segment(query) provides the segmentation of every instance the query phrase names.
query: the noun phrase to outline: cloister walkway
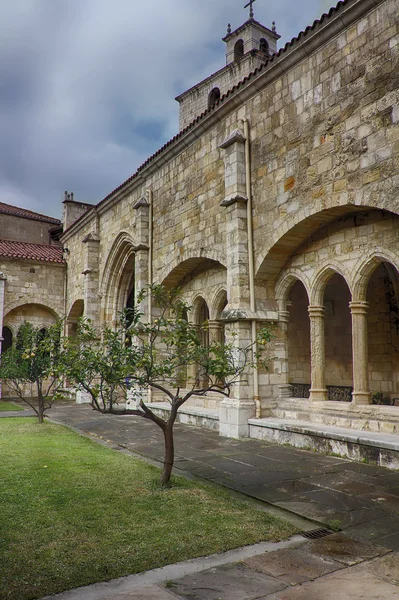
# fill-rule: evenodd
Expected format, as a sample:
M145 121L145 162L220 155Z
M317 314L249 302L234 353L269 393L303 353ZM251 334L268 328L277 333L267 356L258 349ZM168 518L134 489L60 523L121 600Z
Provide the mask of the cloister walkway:
M323 525L338 524L345 534L356 540L373 542L394 550L399 550L399 473L380 467L251 439L238 440L220 437L216 432L176 423L175 427L176 471L181 470L247 495ZM103 415L93 411L89 405L61 404L54 406L49 413L50 418L107 441L119 449L123 448L161 463L163 455L163 438L159 429L155 424L139 417Z

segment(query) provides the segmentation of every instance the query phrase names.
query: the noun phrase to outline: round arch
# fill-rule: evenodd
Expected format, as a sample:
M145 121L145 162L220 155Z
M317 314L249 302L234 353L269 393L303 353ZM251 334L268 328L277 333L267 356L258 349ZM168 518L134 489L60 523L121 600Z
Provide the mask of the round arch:
M51 314L54 320L59 320L60 316L54 308L50 306L44 304L38 300L36 301L30 298L25 298L25 301L21 302L22 301L17 301L5 307L4 316L4 320L6 320L12 312L22 308L33 307L37 307ZM7 327L9 325L6 323Z
M180 257L176 259L161 271L160 276L156 279L163 285L170 288L177 287L185 277L195 270L204 270L208 268L222 267L226 270L225 257L215 251L202 251L200 252L192 250L194 251L187 251Z
M301 209L291 216L285 218L281 224L270 236L271 242L265 250L256 261L256 280L276 279L290 257L296 249L319 229L342 217L353 215L367 211L384 210L378 206L373 206L369 204L361 206L350 204L325 208L320 201L313 205ZM385 211L395 215L393 211Z

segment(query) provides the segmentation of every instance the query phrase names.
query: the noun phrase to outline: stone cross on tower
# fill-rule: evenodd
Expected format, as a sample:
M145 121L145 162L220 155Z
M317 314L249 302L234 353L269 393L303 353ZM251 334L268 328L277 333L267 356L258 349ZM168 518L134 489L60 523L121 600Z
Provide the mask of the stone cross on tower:
M250 18L252 18L254 17L253 4L256 0L251 0L243 7L245 8L250 7Z

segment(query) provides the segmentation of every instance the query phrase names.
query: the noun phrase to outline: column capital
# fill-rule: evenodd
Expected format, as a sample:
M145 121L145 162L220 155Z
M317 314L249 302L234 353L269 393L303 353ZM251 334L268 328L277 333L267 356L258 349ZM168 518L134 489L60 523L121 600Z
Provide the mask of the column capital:
M349 303L349 305L352 314L359 314L367 315L368 310L369 306L369 303L364 301L353 301Z
M325 307L322 305L313 305L308 307L309 316L312 318L313 317L319 317L324 318L325 314Z

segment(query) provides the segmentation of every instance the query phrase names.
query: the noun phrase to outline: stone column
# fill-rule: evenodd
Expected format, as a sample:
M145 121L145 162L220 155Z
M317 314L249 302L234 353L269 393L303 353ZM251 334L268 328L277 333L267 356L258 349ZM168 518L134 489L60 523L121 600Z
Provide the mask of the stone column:
M367 324L368 302L358 301L356 302L350 302L350 306L352 318L352 337L353 359L353 384L354 390L352 396L352 402L355 404L371 404L371 397L369 388L368 371L368 339Z
M325 335L324 330L325 310L324 306L309 306L311 344L311 380L310 401L326 401L328 398L325 383Z
M209 338L209 342L210 344L215 343L220 343L222 342L223 330L223 325L220 321L214 320L209 320L208 323Z
M290 317L290 313L287 309L283 311L279 311L279 321L281 336L280 340L276 341L275 345L276 347L278 357L281 364L280 371L283 383L279 385L279 395L280 399L286 398L291 396L291 387L289 384L288 359L288 325Z
M3 339L2 334L4 314L5 289L6 276L0 271L0 355L2 351L2 345ZM0 399L2 396L2 383L0 380Z

